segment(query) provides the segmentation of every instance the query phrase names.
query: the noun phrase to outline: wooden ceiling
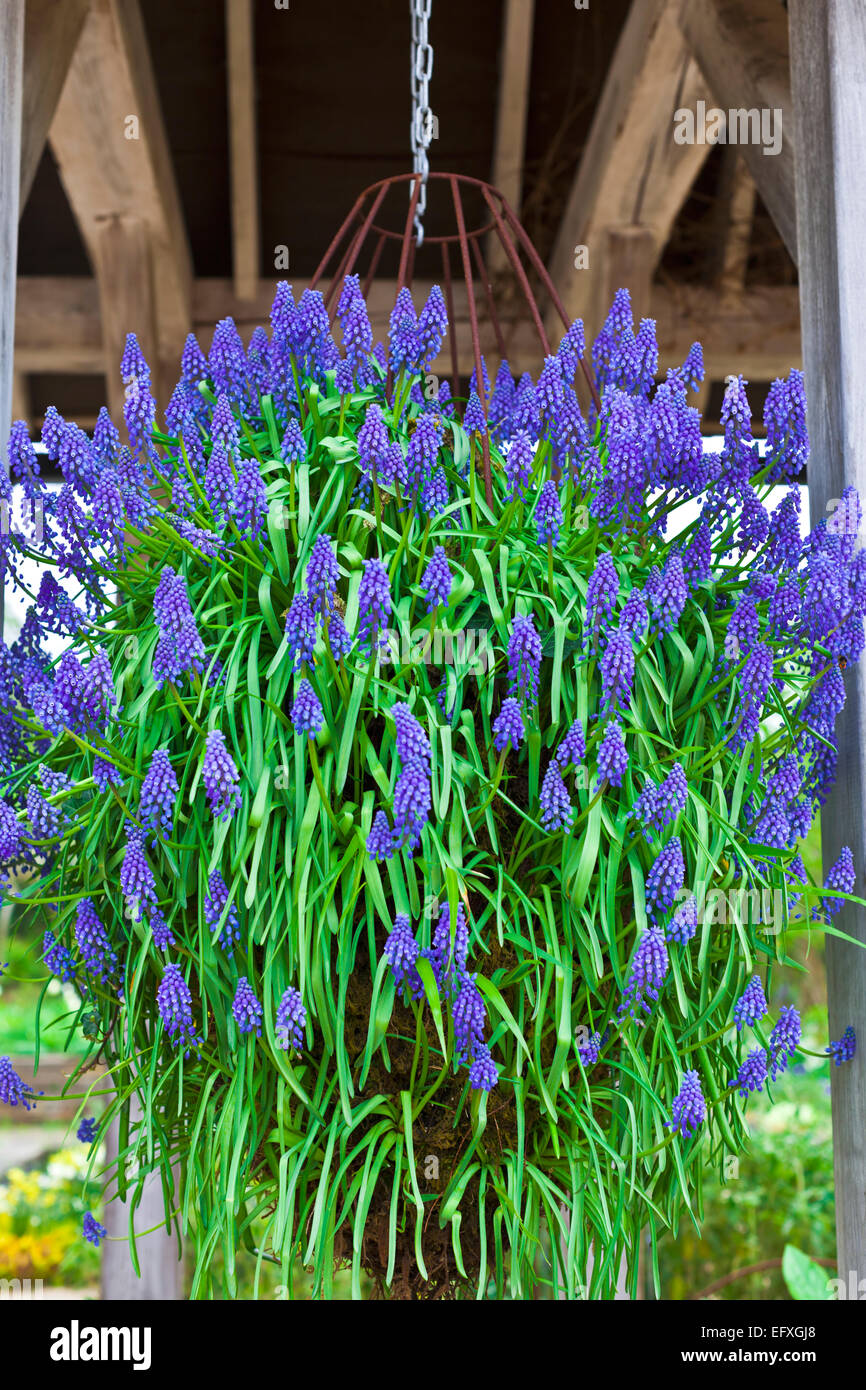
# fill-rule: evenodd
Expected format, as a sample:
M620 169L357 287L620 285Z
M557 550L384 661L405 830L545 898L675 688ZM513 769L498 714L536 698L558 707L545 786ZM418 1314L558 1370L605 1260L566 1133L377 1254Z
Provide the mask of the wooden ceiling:
M206 348L214 320L231 313L246 332L265 317L276 279L303 286L360 189L409 168L409 7L405 0L338 0L327 7L304 0L182 0L27 0L24 127L16 332L16 411L37 426L48 403L87 424L106 398L115 410L121 401L117 367L124 334L133 327L158 371L163 393L174 380L184 334L194 327ZM607 0L579 9L567 0L433 0L430 34L435 53L430 102L439 122L430 165L493 181L516 205L570 312L596 328L617 283L630 283L638 311L657 318L664 366L681 356L695 336L704 342L712 379L703 394L711 416L726 372L741 370L757 385L798 363L800 354L790 136L776 159L754 147L677 145L672 138L674 109L695 104L787 106L787 17L779 0ZM383 323L393 299L396 266L383 259L373 291L376 318ZM538 370L538 348L516 328L508 347L512 367ZM426 229L441 231L446 212L432 199ZM574 270L575 246L588 246L589 270ZM429 280L419 256L416 274Z

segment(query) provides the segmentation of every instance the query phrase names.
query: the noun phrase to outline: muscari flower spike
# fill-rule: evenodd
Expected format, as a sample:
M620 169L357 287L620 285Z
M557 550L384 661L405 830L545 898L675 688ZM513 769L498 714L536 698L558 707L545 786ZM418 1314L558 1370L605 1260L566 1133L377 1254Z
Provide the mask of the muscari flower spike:
M97 1119L90 1117L83 1117L76 1132L76 1137L80 1142L91 1145L95 1142L99 1127L99 1123Z
M504 700L500 711L492 726L495 750L501 754L511 747L517 750L521 745L525 736L525 729L520 704L515 698L509 697Z
M107 1236L107 1230L105 1226L98 1222L92 1213L88 1212L84 1215L82 1232L84 1240L98 1248L100 1247L101 1243Z
M768 1007L762 983L759 976L755 975L751 979L745 990L734 1005L733 1016L739 1032L745 1026L752 1026L766 1016Z
M437 545L422 577L422 584L428 613L432 612L437 606L448 607L453 580L444 547Z
M646 880L646 889L647 911L651 919L656 920L666 914L676 899L683 886L685 874L685 866L681 843L678 837L674 837L662 849L652 866Z
M597 791L605 780L612 787L620 787L628 765L628 755L621 726L615 719L607 725L597 753Z
M652 1005L656 1002L668 971L669 960L664 938L657 926L653 925L641 934L635 950L630 973L623 994L623 999L619 1007L619 1015L627 1014L634 1019L639 1018L638 1009L650 1014Z
M117 961L117 956L112 948L105 929L94 908L91 900L85 898L77 905L76 914L75 939L82 962L87 972L103 981L112 973Z
M392 610L392 602L388 572L380 560L374 557L365 562L358 593L359 613L359 647L363 655L370 658L374 651L381 649L383 642L382 634Z
M386 942L383 954L389 965L397 990L408 989L414 999L419 999L425 990L416 966L420 949L412 931L410 920L407 914L398 914Z
M556 760L562 769L572 766L577 767L583 763L586 751L584 730L580 721L576 720L562 740L555 754Z
M561 829L570 830L574 812L559 766L556 761L552 759L544 778L540 794L541 820L545 829L549 832Z
M488 1092L498 1084L499 1070L486 1043L476 1043L474 1054L469 1073L469 1082L472 1089L481 1090Z
M203 897L203 912L206 925L212 934L217 928L223 917L228 901L228 888L219 871L215 871L209 876L207 890ZM225 916L218 940L218 945L228 953L232 953L235 945L240 941L240 929L238 909L233 901Z
M216 819L227 820L233 816L242 803L242 796L239 786L240 775L226 747L225 738L221 731L213 730L207 735L206 749L202 766L202 776L210 809Z
M535 627L532 615L518 615L514 620L508 647L508 664L509 694L533 708L537 703L539 678L542 654L541 642Z
M281 997L276 1013L275 1024L275 1035L278 1046L284 1050L294 1050L299 1052L303 1050L307 1013L299 991L290 985Z
M14 1069L8 1056L1 1056L0 1061L0 1102L14 1108L20 1104L27 1112L35 1107L35 1093L33 1087L26 1083Z
M832 1057L836 1066L853 1059L856 1051L856 1038L855 1031L852 1026L848 1026L838 1041L831 1041L824 1051Z
M666 1126L688 1139L706 1118L706 1105L702 1092L697 1070L688 1070L684 1074L679 1092L672 1105L671 1120Z
M835 862L828 873L824 885L825 889L834 892L853 894L856 883L856 872L853 861L853 856L849 847L844 846ZM818 919L822 912L827 920L836 915L844 905L844 899L826 896L821 899L820 908L813 909L813 918Z
M780 1009L779 1019L771 1032L769 1043L771 1075L774 1082L787 1068L788 1062L795 1053L800 1041L802 1030L800 1016L795 1007L785 1006Z
M285 635L288 648L293 660L292 670L296 672L306 663L313 666L317 632L316 616L307 594L302 591L294 596L287 613L285 623Z
M154 750L149 768L141 787L139 811L142 824L156 836L170 839L173 828L174 808L178 793L178 783L166 746Z
M768 1074L767 1055L763 1048L754 1048L740 1065L736 1078L729 1083L730 1087L738 1087L741 1098L746 1099L750 1093L761 1090L766 1082Z
M232 1005L232 1014L239 1030L242 1035L254 1033L260 1038L263 1013L263 1009L252 988L246 976L241 976L238 982Z
M299 685L291 713L291 720L296 732L311 738L317 737L324 725L324 712L320 700L308 681L304 678Z
M187 1055L191 1047L198 1045L192 1014L192 1002L191 993L178 964L167 964L157 991L157 1006L165 1031L174 1047L182 1047Z
M698 924L698 903L694 895L690 895L676 910L666 928L665 934L668 941L672 941L684 945L694 938Z

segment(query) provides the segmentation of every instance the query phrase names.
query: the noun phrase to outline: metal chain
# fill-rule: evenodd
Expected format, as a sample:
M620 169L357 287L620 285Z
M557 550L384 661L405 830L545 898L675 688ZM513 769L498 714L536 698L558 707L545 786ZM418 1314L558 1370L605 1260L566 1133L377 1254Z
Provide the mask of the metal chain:
M424 237L423 218L426 208L427 182L429 167L427 152L433 135L434 117L429 105L429 86L433 65L433 49L428 40L428 25L431 12L432 0L410 0L412 29L411 68L411 90L413 107L411 129L414 173L422 175L415 213L414 224L417 246L421 246ZM410 185L410 199L416 185Z

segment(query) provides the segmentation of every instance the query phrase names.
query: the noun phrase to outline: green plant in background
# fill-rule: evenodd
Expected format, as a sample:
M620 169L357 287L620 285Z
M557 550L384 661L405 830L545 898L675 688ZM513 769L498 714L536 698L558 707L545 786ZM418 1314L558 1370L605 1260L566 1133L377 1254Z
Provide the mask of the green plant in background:
M157 429L148 368L132 336L122 362L130 450L103 413L92 440L50 411L42 435L66 482L56 499L45 493L21 422L10 439L11 477L46 514L46 546L21 533L6 539L6 566L19 584L18 556L40 554L45 574L19 638L2 652L9 768L0 814L0 861L34 871L17 898L45 915L44 964L79 990L87 1064L104 1057L116 1092L101 1123L121 1117L115 1189L135 1202L148 1171L161 1172L168 1214L194 1242L193 1296L238 1292L237 1250L274 1265L293 1297L298 1256L316 1297L330 1297L343 1264L358 1298L369 1281L392 1297L612 1297L622 1271L635 1288L641 1232L647 1232L655 1281L658 1234L701 1208L702 1173L744 1146L743 1100L797 1055L801 1023L791 1006L766 1023L772 969L812 905L825 926L854 881L848 852L816 892L795 849L834 778L833 724L844 697L839 666L860 656L866 572L853 550L860 507L850 491L835 518L801 541L796 487L769 512L771 485L797 476L807 451L800 375L775 383L767 402L768 453L757 456L742 378L729 379L721 455L706 455L688 393L703 376L699 347L659 386L653 324L634 329L627 293L620 292L587 364L581 324L574 323L535 383L500 367L493 391L480 361L461 421L446 390L424 394L448 324L438 289L417 316L408 291L399 292L386 347L376 347L356 278L347 277L338 306L344 353L334 345L321 296L280 286L270 320L245 350L230 319L218 324L207 360L191 338L163 429ZM0 1099L29 1103L26 1087L0 1059ZM588 421L573 385L579 368L593 387ZM70 639L58 663L43 655L47 631Z

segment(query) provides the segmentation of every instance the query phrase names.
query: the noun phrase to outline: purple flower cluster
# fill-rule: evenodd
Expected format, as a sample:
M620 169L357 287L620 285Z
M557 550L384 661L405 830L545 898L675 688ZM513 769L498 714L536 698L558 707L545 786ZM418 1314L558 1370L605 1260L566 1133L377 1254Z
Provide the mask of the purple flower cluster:
M758 1091L762 1089L768 1077L767 1054L763 1048L755 1048L749 1053L740 1066L736 1078L728 1084L732 1087L737 1087L742 1098L746 1099L750 1093Z
M785 1006L780 1009L778 1021L771 1032L769 1042L770 1064L772 1080L787 1069L788 1062L799 1046L802 1030L800 1016L795 1007Z
M697 1070L688 1070L684 1074L679 1092L672 1105L670 1122L668 1127L686 1138L690 1138L706 1117L706 1105L702 1092Z
M393 830L389 829L386 814L380 810L376 815L367 843L368 853L374 859L389 859L403 848L411 858L418 845L431 808L431 770L432 752L429 739L418 721L404 702L398 702L391 709L396 731L396 751L401 767L395 786L393 801Z
M140 796L140 816L142 824L156 836L160 835L165 839L172 837L174 808L179 789L176 775L172 767L167 747L161 747L154 751L148 771L142 784Z
M263 1009L246 977L242 976L238 981L232 1005L232 1014L241 1034L245 1035L253 1032L260 1037L263 1014Z
M32 1086L26 1083L14 1069L8 1056L1 1056L0 1061L0 1103L15 1107L20 1104L28 1111L35 1107L35 1100L29 1099L36 1094Z
M297 733L314 738L320 733L324 725L324 713L320 700L308 681L304 678L299 685L291 713L292 723Z
M275 1035L278 1046L284 1050L303 1051L307 1014L299 991L290 985L284 992L277 1007L275 1023Z
M520 747L525 736L525 728L519 701L511 696L503 701L501 709L492 726L494 746L501 755L510 747L516 750Z
M206 925L213 934L222 920L228 901L228 889L219 871L214 871L209 877L207 890L203 897L203 912ZM235 946L240 940L240 930L238 910L236 905L233 901L228 909L218 940L219 947L229 953L233 952Z
M639 1018L638 1009L650 1014L652 1005L657 1000L669 968L669 958L664 938L657 926L653 925L641 934L634 952L631 969L619 1008L619 1015L627 1014L633 1018Z
M844 1031L841 1038L836 1041L831 1041L825 1050L833 1059L836 1066L853 1059L856 1051L856 1037L854 1027L848 1026Z
M189 1049L199 1044L192 1015L192 996L178 964L167 964L157 991L157 1006L165 1031L173 1046L182 1047L188 1056Z
M82 899L77 908L76 914L75 938L83 966L87 972L102 981L106 980L113 971L117 962L117 956L112 948L105 929L96 912L90 899Z
M596 790L600 789L605 780L611 787L620 787L628 765L628 754L621 726L615 719L607 725L597 752L597 777Z
M128 827L126 848L120 871L120 886L132 915L132 919L137 922L141 922L145 905L155 907L157 903L156 887L153 873L145 853L143 832L135 827Z
M531 615L526 616L518 615L514 620L507 651L508 665L509 694L533 709L538 703L538 688L542 654L541 642Z
M762 983L757 975L752 977L744 992L737 1001L734 1007L733 1015L739 1032L745 1025L752 1026L766 1016L768 1007Z
M225 738L221 731L213 730L207 736L205 753L202 766L202 778L211 812L216 819L223 820L231 818L242 804L242 796L239 786L240 775L226 747Z
M158 686L166 682L177 683L185 674L202 673L204 669L205 650L191 609L185 580L167 565L162 571L154 596L154 612L159 631L159 636L153 656L153 674Z

